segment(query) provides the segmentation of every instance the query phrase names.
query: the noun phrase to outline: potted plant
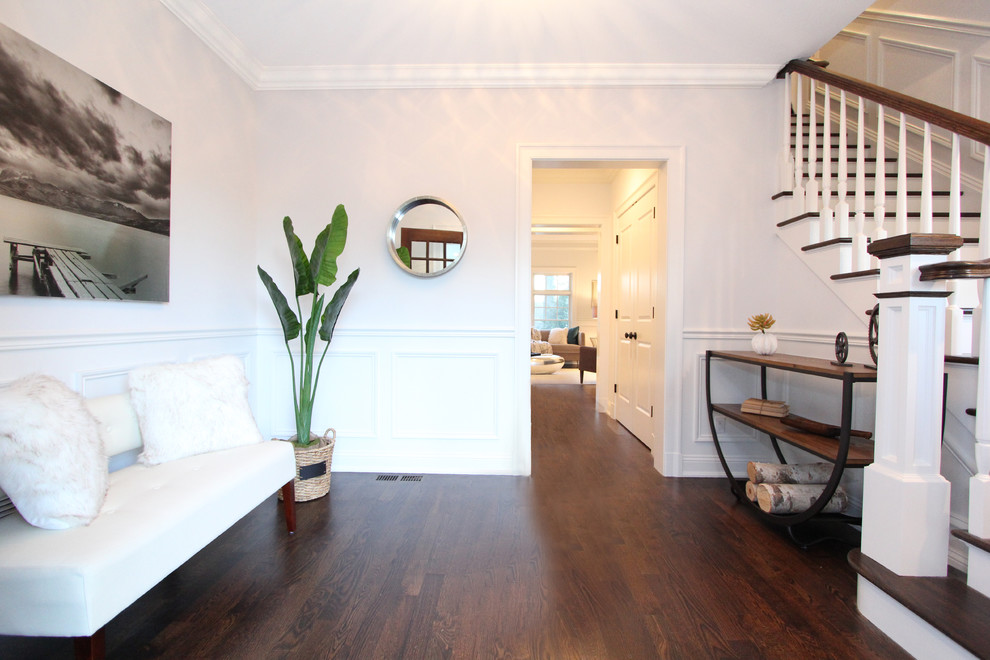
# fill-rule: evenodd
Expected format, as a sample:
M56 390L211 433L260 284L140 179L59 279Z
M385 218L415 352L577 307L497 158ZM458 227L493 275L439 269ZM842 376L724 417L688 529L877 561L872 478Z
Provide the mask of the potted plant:
M268 273L258 265L258 273L270 296L280 321L292 371L296 435L290 439L295 448L297 469L295 501L307 501L328 494L330 482L330 465L335 437L319 436L311 431L312 415L320 373L340 312L361 270L355 269L333 295L329 303L325 305L325 293L320 293L319 286L331 286L337 279L337 258L343 251L346 241L348 218L343 205L337 205L329 224L319 234L309 258L304 251L301 241L294 232L291 219L287 216L282 222L294 273L295 312ZM290 341L300 338L298 347L299 361L298 373ZM320 359L314 370L314 357L319 348L316 342L317 335L324 342ZM303 325L303 301L308 295L309 314Z
M749 326L751 330L761 332L752 338L752 346L754 351L759 354L766 355L771 355L777 350L777 338L771 333L766 332L775 324L775 320L770 313L754 315L748 319Z

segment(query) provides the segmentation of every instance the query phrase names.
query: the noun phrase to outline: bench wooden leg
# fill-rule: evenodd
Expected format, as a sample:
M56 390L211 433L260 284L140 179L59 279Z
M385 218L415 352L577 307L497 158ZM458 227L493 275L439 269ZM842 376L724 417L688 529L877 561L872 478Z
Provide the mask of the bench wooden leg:
M87 637L73 637L76 660L103 660L105 657L105 628L101 628L91 636Z
M296 530L296 519L294 487L294 480L290 480L281 488L282 496L283 508L285 516L287 528L289 534L294 534Z

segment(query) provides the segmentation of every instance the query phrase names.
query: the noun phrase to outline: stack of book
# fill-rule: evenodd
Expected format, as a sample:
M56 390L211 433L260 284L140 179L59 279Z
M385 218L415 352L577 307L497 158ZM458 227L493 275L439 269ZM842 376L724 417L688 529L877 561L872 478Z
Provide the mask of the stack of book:
M746 413L780 418L789 414L789 407L785 402L781 401L767 400L755 398L750 398L741 403L741 412Z

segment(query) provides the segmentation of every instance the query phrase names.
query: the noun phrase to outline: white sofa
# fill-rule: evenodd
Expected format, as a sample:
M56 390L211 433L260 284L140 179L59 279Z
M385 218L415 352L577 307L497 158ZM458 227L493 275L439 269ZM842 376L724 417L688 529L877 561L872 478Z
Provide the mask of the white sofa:
M293 481L296 470L293 449L288 442L268 441L183 458L151 466L133 463L142 439L129 394L89 399L85 404L101 424L111 465L132 463L110 473L107 497L98 517L88 525L62 530L49 530L31 526L19 514L0 519L0 634L34 636L75 637L77 657L102 657L105 648L104 625L281 487L288 533L295 531Z

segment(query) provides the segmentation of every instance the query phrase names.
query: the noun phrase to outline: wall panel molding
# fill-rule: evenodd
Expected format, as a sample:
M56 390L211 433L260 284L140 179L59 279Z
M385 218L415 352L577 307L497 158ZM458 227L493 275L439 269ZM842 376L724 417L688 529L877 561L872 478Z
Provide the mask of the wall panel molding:
M971 89L970 114L975 117L984 121L990 121L990 57L974 56L971 60ZM974 141L970 141L971 156L976 160L983 161L985 153L983 146Z
M399 329L377 328L336 328L333 335L335 342L339 339L346 338L391 339L438 338L442 339L457 338L482 339L490 338L513 339L515 329L507 327L473 328L407 328ZM255 331L260 338L274 338L282 341L282 332L280 328L271 327L259 329Z
M893 24L903 26L917 27L954 33L970 35L982 38L990 38L990 22L965 21L951 18L885 10L868 9L861 14L858 20Z
M499 405L498 386L498 355L494 353L466 352L437 353L432 351L416 352L403 351L392 354L391 374L392 418L391 435L393 439L436 439L495 440L498 436L497 422ZM463 385L467 380L472 384L469 392Z
M959 64L960 51L931 44L888 37L880 37L878 41L878 61L877 80L879 85L894 89L940 105L945 105L944 101L940 101L940 97L946 93L951 100L950 109L957 110L959 103L959 92L957 81L960 77ZM920 59L916 56L911 71L914 80L937 80L944 81L944 72L947 68L951 73L947 90L934 90L930 93L923 93L902 81L892 83L888 80L893 62L912 57L912 54L919 54L921 62L929 61L935 66L930 70L921 70L917 68Z
M253 339L257 334L256 329L239 329L153 331L92 333L74 334L68 333L22 336L0 336L0 352L9 351L25 351L141 344L233 339Z

